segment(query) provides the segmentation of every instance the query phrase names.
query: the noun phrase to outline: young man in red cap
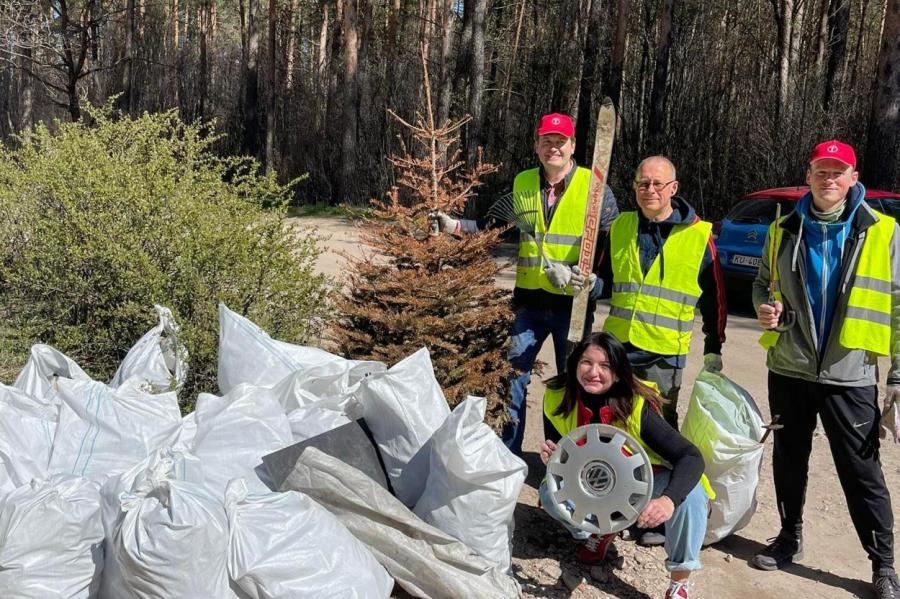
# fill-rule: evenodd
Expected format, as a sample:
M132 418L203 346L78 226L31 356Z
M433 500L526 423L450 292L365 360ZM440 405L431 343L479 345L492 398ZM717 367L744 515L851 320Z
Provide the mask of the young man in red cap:
M767 351L770 414L779 416L783 428L774 432L773 475L782 528L777 537L750 562L759 569L775 571L802 557L802 517L808 474L808 463L817 414L822 422L857 535L872 563L874 588L879 599L900 599L900 586L894 569L892 504L879 459L878 356L889 356L886 406L900 397L900 229L894 219L871 209L864 200L865 188L858 181L854 148L834 139L817 145L811 153L806 178L811 190L798 201L795 210L771 226L752 296L760 324L765 331L760 341ZM768 297L772 279L775 283L774 302ZM769 258L774 247L774 264Z
M509 423L503 433L504 442L517 455L521 453L526 417L526 394L532 368L541 347L548 336L553 337L557 374L565 369L566 343L574 291L585 285L588 273L580 273L577 269L591 170L577 166L572 156L575 148L575 128L572 119L565 114L553 113L542 117L536 131L534 149L541 166L518 173L513 184L513 210L534 225L534 234L520 236L516 281L513 298L516 312L508 358L516 373L510 382ZM471 233L490 225L486 220L459 220L436 212L433 216L442 232L452 234ZM618 213L615 197L606 186L601 217L601 231L606 231ZM596 295L592 292L585 329L588 333L593 323Z

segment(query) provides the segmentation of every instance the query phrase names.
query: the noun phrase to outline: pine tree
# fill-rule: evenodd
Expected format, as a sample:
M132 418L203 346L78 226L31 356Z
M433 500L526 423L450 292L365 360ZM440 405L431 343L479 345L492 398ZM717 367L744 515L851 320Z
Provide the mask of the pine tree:
M484 396L488 401L487 421L497 429L503 421L508 378L512 370L505 357L507 335L513 319L508 292L497 287L494 279L502 267L491 257L503 231L497 228L459 238L429 232L428 213L437 210L460 215L484 177L499 167L482 162L480 151L475 165L469 171L462 168L459 131L469 118L435 125L427 69L424 61L425 114L418 114L414 125L391 112L391 116L410 132L411 148L403 146L402 154L389 157L397 176L397 184L381 199L372 200L372 214L363 221L361 239L370 249L360 258L346 256L350 266L348 292L337 304L341 317L332 332L340 352L353 359L377 359L390 365L426 345L430 351L436 375L452 408L469 394Z

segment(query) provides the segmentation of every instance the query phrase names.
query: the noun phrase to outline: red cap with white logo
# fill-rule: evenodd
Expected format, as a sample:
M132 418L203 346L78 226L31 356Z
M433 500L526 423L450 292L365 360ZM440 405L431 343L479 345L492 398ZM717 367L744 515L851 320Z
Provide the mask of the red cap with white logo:
M817 161L825 159L833 159L844 163L854 168L856 167L856 155L852 146L837 140L829 140L821 143L815 146L810 155L809 162L811 164Z
M540 121L537 131L537 135L540 136L554 133L563 135L567 137L574 137L575 133L574 123L568 115L557 113L552 113L543 116Z

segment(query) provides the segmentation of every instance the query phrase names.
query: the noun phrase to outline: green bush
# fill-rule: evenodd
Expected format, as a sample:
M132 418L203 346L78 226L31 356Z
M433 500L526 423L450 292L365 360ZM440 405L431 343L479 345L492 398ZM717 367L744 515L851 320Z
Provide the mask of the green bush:
M130 346L155 322L154 302L170 307L181 327L190 355L190 373L182 401L189 408L197 391L216 391L217 303L221 301L258 323L277 338L304 344L319 336L333 291L330 281L312 270L318 253L317 238L284 225L283 217L291 185L279 185L273 175L262 175L251 159L218 157L210 150L216 139L203 124L185 124L172 112L127 119L106 110L94 114L95 124L56 123L25 132L15 148L0 148L0 306L5 325L17 334L4 336L4 343L49 343L70 355L97 379L108 379ZM21 348L7 348L7 353L18 354Z

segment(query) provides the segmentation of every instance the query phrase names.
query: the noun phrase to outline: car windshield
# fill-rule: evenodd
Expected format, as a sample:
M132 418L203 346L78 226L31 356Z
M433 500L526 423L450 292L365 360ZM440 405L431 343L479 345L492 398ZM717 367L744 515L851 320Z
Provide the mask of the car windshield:
M733 222L740 223L765 224L770 224L775 218L777 202L782 204L782 214L786 214L793 209L794 202L789 200L778 200L769 198L742 201L738 203L729 214L727 218Z

